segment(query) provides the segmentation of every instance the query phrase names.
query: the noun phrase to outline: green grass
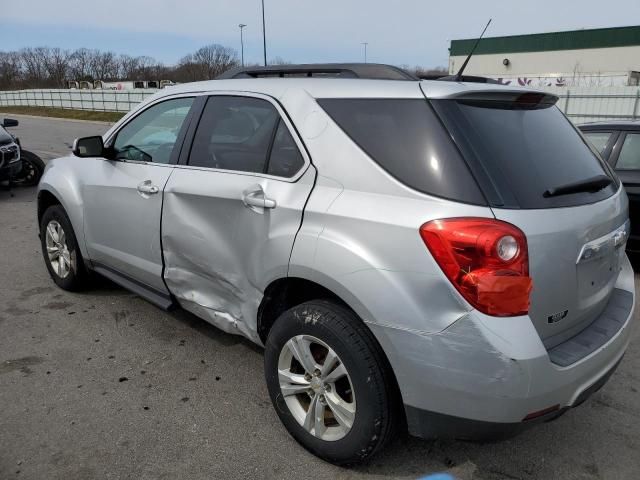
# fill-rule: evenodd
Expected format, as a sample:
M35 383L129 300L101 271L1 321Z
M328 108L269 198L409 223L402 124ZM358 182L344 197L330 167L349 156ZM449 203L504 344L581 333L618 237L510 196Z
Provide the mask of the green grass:
M7 113L22 114L47 117L51 117L81 120L87 120L111 122L116 122L126 114L123 112L103 112L65 109L46 107L18 106L4 106L0 108L0 113Z

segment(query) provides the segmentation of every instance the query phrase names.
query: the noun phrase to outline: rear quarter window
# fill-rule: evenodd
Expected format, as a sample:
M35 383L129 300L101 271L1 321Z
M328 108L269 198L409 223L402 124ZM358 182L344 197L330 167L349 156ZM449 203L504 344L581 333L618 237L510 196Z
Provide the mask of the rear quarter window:
M347 135L372 159L391 175L404 184L423 193L467 203L486 205L486 201L460 153L430 106L426 99L319 99L318 103Z

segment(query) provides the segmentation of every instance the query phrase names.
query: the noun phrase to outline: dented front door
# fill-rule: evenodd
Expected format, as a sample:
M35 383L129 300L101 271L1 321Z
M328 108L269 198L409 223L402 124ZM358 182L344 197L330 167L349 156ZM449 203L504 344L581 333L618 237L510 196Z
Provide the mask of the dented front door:
M270 103L231 101L212 97L205 108L194 136L188 165L176 167L165 188L162 222L162 240L165 265L164 278L169 289L183 307L229 333L239 333L259 342L256 330L257 311L265 289L271 281L286 276L294 240L301 223L303 210L315 180L315 172L298 139L294 139L290 125L281 114L279 108ZM254 162L267 161L275 150L286 165L281 168L256 166ZM282 141L283 133L290 143ZM261 171L244 171L240 169L252 169Z

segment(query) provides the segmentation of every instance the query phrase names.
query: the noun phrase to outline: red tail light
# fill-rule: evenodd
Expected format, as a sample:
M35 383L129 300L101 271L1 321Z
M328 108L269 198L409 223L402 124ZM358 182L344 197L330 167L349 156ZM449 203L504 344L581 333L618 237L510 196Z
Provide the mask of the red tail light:
M428 222L420 228L420 235L436 261L448 278L467 301L480 311L489 315L505 317L526 314L529 308L529 295L532 288L532 283L529 273L527 240L523 232L511 224L493 219L473 218L453 218Z

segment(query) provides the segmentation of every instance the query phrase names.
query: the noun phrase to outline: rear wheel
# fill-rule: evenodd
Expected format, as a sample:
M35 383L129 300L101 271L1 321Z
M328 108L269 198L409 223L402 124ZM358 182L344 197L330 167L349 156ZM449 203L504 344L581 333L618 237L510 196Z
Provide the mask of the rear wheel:
M355 314L342 306L326 301L311 301L288 310L278 319L269 334L265 351L265 373L271 399L282 422L294 438L315 455L336 464L350 464L363 461L377 452L391 439L400 419L396 397L395 383L386 359L372 334Z
M54 205L47 208L42 217L40 225L40 233L43 256L50 275L56 284L65 290L76 291L84 287L87 278L87 274L74 232L65 211L61 205Z

